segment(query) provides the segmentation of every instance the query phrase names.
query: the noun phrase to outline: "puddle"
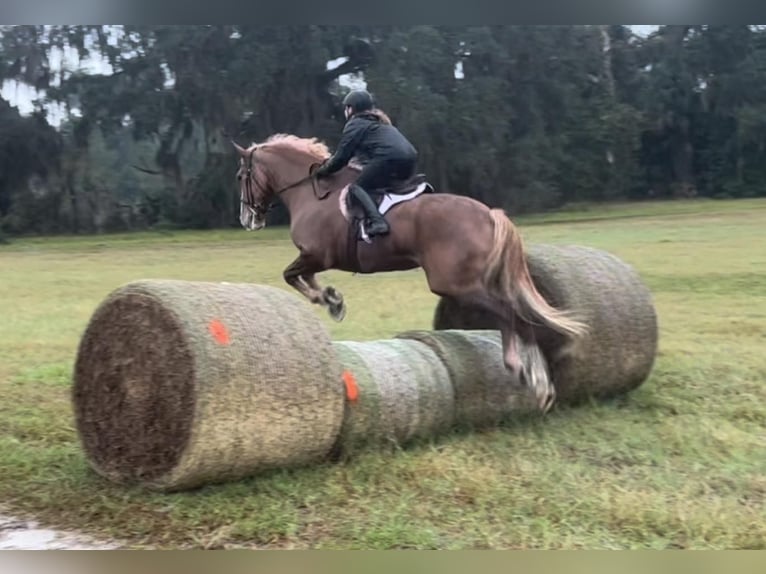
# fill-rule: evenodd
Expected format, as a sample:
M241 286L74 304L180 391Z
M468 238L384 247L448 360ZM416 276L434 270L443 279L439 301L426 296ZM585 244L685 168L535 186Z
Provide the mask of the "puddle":
M38 523L34 521L18 519L0 514L0 550L100 550L115 549L120 547L118 543L110 542L106 543L97 541L87 536L78 534L73 532L59 531L39 527Z

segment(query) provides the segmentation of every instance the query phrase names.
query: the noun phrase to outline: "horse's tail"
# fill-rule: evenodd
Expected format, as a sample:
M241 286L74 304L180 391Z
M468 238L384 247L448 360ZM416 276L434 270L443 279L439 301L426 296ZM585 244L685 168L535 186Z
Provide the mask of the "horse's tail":
M536 289L527 265L522 238L511 221L501 209L491 209L490 216L494 225L494 237L484 277L485 285L492 294L510 302L517 315L526 322L546 326L566 336L578 336L586 333L587 325L571 317L569 313L552 307Z

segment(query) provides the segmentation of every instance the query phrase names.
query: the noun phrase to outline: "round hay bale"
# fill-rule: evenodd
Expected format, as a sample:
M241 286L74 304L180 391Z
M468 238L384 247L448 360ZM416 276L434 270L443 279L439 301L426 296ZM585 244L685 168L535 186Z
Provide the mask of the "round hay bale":
M267 468L288 467L315 462L326 456L335 442L342 423L344 402L340 368L327 330L305 302L284 290L258 285L157 280L136 281L114 291L97 307L82 337L75 362L73 400L77 429L88 460L97 472L115 482L140 484L153 489L171 490L248 476Z
M632 267L608 252L583 246L558 246L542 244L532 244L527 247L528 266L537 288L551 305L572 310L588 324L590 333L573 344L569 353L560 358L557 348L546 350L546 357L559 401L572 403L591 397L608 397L634 390L648 378L655 360L658 342L657 316L650 292ZM434 329L475 329L498 330L499 326L495 319L481 310L463 307L451 299L442 298L436 307L433 324Z
M502 345L500 333L496 331L445 330L441 331L412 331L401 333L397 337L419 342L429 346L438 356L449 372L455 395L454 424L477 428L496 424L513 414L537 410L536 403L531 392L520 384L505 367L502 358Z
M366 446L386 444L401 445L416 437L432 437L444 432L453 424L454 392L447 368L427 345L415 341L393 340L364 342L334 342L333 346L344 369L344 377L348 386L346 411L336 451L345 455Z

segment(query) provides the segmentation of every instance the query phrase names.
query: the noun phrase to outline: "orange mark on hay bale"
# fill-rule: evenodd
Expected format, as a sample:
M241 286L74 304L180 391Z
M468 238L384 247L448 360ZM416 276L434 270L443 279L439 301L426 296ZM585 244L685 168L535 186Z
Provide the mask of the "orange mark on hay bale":
M354 376L350 371L347 370L343 372L343 380L345 385L347 398L352 402L357 402L359 394L358 386L356 380Z
M228 345L230 341L229 333L226 327L219 319L214 319L210 321L208 327L209 331L217 342L222 345Z

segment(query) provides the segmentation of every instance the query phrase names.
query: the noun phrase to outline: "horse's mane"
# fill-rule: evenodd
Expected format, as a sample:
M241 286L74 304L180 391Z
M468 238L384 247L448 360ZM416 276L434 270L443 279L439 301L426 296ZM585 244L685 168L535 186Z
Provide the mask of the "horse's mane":
M260 144L252 143L250 149L254 147L279 148L287 150L294 151L308 155L319 161L323 161L331 155L326 144L316 138L303 138L290 134L279 133L271 136L266 140Z
M271 136L262 143L252 143L248 151L256 147L275 148L298 152L309 156L320 162L322 162L329 158L331 154L326 144L315 137L309 138L303 138L290 134L278 133ZM349 168L356 171L360 171L362 167L353 157L348 163Z

